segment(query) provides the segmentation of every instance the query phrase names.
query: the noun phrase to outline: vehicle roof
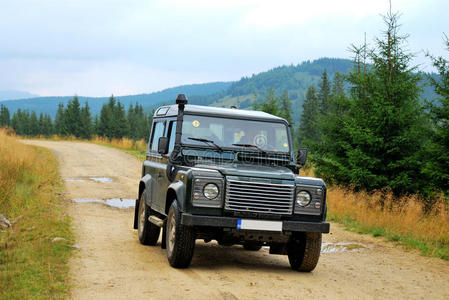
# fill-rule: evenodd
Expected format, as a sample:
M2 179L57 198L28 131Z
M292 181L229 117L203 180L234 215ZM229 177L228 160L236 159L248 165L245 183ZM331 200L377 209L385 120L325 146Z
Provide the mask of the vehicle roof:
M191 105L187 104L184 109L184 114L189 114L209 116L226 117L248 119L254 120L255 119L270 121L275 121L279 122L282 121L286 122L286 120L282 118L260 111L246 110L216 107L195 105ZM170 117L177 116L178 112L178 105L161 106L155 111L154 118L165 117Z

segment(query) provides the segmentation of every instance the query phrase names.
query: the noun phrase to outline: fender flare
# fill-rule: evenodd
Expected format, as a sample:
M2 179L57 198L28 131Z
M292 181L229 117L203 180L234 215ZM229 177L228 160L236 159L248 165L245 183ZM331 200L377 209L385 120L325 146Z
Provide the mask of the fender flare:
M183 181L178 180L173 182L169 185L167 192L166 201L166 205L165 210L167 214L171 204L173 197L175 197L177 202L178 208L181 212L184 212L186 208L186 186Z
M142 177L139 183L138 196L138 198L136 200L134 217L134 221L133 228L136 229L138 228L138 222L137 224L138 216L138 211L141 194L146 190L148 194L148 190L145 189L150 186L150 181L152 180L152 176L148 174L147 174L143 177ZM149 197L145 197L147 203L146 204L148 205ZM149 194L145 195L148 196L148 195Z

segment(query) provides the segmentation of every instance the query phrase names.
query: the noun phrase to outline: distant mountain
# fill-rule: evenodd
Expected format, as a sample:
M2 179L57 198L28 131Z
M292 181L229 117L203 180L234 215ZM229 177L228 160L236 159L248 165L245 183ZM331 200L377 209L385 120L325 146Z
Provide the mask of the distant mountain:
M147 113L153 107L158 104L165 103L173 103L179 93L184 93L188 95L199 96L200 97L218 93L227 89L231 84L231 82L215 82L212 83L185 85L167 89L157 92L146 94L123 96L116 97L127 109L130 104L138 103L144 106ZM66 105L69 100L73 99L73 96L63 96L59 97L40 97L27 99L3 101L0 103L7 107L12 115L18 109L34 111L38 114L43 113L47 113L54 119L60 102ZM108 101L110 97L89 97L79 96L80 103L83 105L87 101L91 110L92 115L99 114L104 103Z
M239 81L231 82L222 82L188 85L180 86L149 94L116 97L126 107L137 102L143 105L145 111L149 112L154 107L162 104L173 103L178 93L184 93L188 96L190 104L207 105L225 107L236 106L243 109L250 108L255 100L255 94L258 101L264 99L267 89L273 88L277 97L286 90L293 103L293 120L298 123L302 110L302 105L304 101L307 89L312 85L318 86L322 74L325 69L331 82L336 72L344 74L350 71L353 65L353 61L347 59L331 58L322 58L312 61L305 61L296 65L280 66L258 74L254 74L250 77L242 77ZM44 97L22 100L1 102L13 113L19 108L23 109L34 110L38 113L42 112L49 113L53 118L56 113L58 103L67 103L73 96L66 97ZM103 104L108 101L108 97L99 98L85 97L79 97L81 103L88 101L92 114L99 114ZM433 89L424 79L422 98L430 100L436 96Z
M38 95L29 93L28 92L11 90L1 90L0 93L0 101L7 100L20 99L24 99L29 98L38 97Z

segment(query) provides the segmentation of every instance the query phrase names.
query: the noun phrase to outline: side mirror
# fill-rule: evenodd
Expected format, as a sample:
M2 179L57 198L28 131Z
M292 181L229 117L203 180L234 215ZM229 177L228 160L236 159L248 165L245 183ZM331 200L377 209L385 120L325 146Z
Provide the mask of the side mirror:
M307 149L303 148L301 148L298 150L297 159L297 164L303 166L305 165L307 156Z
M168 137L160 137L158 141L158 153L161 154L167 154L168 150L168 147L169 141Z

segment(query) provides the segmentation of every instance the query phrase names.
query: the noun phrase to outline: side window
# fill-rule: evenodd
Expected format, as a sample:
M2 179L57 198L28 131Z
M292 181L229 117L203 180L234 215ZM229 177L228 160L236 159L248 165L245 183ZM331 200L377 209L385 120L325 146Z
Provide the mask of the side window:
M176 132L176 121L172 121L170 122L169 131L169 143L168 152L170 153L173 151L174 147Z
M156 122L152 125L154 126L152 133L151 146L150 150L152 151L156 151L157 152L159 138L163 136L164 135L165 123L166 122Z

